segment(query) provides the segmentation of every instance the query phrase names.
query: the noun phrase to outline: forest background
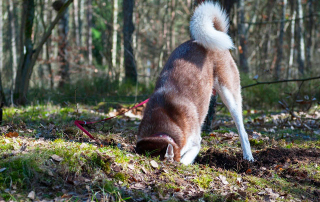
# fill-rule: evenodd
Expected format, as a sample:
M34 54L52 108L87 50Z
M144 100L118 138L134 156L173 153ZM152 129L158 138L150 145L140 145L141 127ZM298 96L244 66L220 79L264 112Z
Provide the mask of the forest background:
M204 0L0 0L0 201L38 200L73 201L179 201L183 200L222 201L318 201L320 194L320 32L320 0L218 0L230 17L229 33L236 47L231 52L240 70L244 110L243 115L255 162L249 163L243 159L238 133L232 118L219 99L213 99L202 133L202 147L193 165L185 166L177 162L165 162L149 155L136 155L135 148L138 128L142 117L144 106L109 121L84 126L98 141L91 140L74 125L75 120L96 121L126 112L129 107L149 97L154 88L156 79L171 53L179 45L190 38L189 21L195 6Z
M180 44L189 39L189 21L196 2L189 0L127 0L75 0L71 1L33 0L6 0L0 2L0 46L1 100L7 105L24 105L32 103L52 101L57 103L70 102L79 102L87 104L96 104L102 101L123 103L137 101L149 96L152 92L155 81L171 52ZM320 51L320 32L319 28L320 2L313 0L274 0L268 1L262 0L250 1L222 0L221 3L230 16L230 26L229 33L235 44L235 49L231 50L242 75L242 86L261 82L319 77ZM279 100L293 99L307 108L312 103L317 103L320 97L320 83L317 79L305 82L286 82L273 85L260 85L243 90L245 107L264 108L277 108Z

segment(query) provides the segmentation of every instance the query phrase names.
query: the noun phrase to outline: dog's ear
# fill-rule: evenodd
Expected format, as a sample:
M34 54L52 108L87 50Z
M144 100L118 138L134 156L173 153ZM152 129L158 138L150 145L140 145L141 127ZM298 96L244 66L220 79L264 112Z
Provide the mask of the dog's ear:
M170 144L168 144L164 158L169 161L173 161L174 157L174 150L172 145Z

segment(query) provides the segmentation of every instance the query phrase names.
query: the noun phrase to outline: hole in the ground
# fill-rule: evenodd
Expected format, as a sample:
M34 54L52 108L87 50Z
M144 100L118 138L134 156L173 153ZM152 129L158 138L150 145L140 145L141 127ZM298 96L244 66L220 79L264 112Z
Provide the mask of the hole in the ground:
M269 148L254 154L255 162L251 163L243 159L242 153L231 154L211 148L201 155L197 157L196 162L197 163L235 171L239 173L245 173L261 177L266 177L272 175L271 171L274 170L282 177L290 179L314 184L318 186L320 185L320 181L308 175L306 171L302 171L297 169L293 169L290 165L295 164L307 164L312 163L320 165L320 149L299 149Z

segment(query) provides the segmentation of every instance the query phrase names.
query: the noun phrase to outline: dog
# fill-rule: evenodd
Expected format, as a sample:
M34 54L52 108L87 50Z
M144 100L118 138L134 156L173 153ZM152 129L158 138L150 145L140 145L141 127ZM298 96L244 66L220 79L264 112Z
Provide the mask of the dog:
M201 136L201 127L207 114L212 91L216 90L229 110L237 127L240 137L244 160L253 161L249 140L243 124L241 90L239 72L229 50L234 48L232 40L227 33L229 25L229 20L225 12L218 3L204 2L195 9L190 24L191 40L187 41L176 48L169 57L156 83L155 89L149 100L145 109L143 118L138 128L136 151L141 154L148 153L152 156L160 156L160 159L165 159L177 161L187 165L192 163L200 150Z

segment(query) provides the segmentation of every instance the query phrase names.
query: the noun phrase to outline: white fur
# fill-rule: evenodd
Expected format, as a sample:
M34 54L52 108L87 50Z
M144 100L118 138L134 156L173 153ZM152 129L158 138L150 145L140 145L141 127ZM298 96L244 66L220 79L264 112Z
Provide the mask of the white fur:
M227 33L229 25L229 20L225 12L218 3L208 2L204 2L196 8L194 13L191 19L190 26L191 37L198 43L208 49L213 50L224 50L233 49L234 47L232 40ZM222 26L222 30L216 30L213 24L214 20L219 21Z
M251 161L254 161L251 150L249 141L248 136L245 130L243 121L242 112L242 100L240 92L240 85L238 90L235 95L232 94L230 90L226 87L225 86L221 86L216 80L214 89L215 88L218 92L222 99L222 100L229 110L232 116L237 128L240 135L241 147L242 145L243 155L244 159Z
M181 154L181 158L180 162L186 165L192 164L194 160L198 154L200 150L201 146L201 137L200 133L202 133L199 131L188 138L186 145L182 148L180 154Z

